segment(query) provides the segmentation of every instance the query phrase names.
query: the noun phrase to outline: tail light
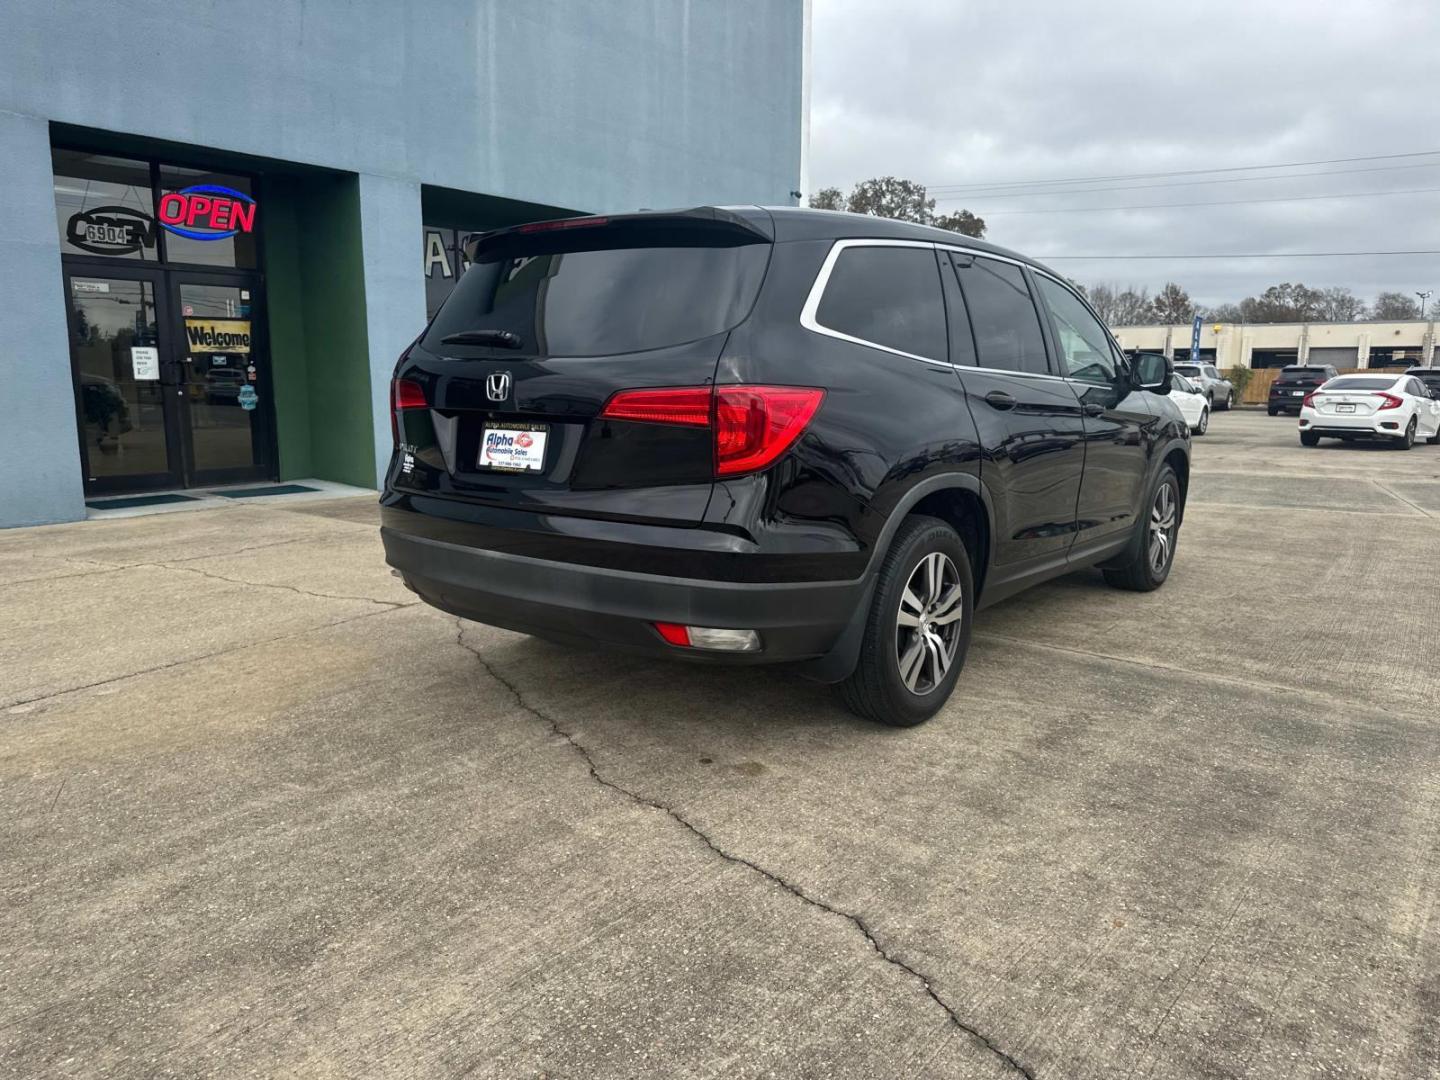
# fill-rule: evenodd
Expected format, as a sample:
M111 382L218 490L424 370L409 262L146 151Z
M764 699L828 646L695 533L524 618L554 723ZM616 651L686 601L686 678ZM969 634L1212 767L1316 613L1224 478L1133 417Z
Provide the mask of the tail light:
M1303 398L1302 403L1302 407L1317 408L1315 398L1318 391L1312 391Z
M428 404L423 386L415 380L400 378L392 379L391 394L391 421L393 442L397 447L400 442L400 430L399 413L403 410L428 408Z
M1403 403L1403 399L1397 396L1386 393L1380 393L1376 395L1383 399L1383 403L1379 406L1379 410L1385 410L1399 408Z
M769 466L794 444L814 416L826 393L819 388L755 385L708 387L652 388L618 392L609 399L599 415L604 419L708 427L713 431L716 476L730 476L753 472Z

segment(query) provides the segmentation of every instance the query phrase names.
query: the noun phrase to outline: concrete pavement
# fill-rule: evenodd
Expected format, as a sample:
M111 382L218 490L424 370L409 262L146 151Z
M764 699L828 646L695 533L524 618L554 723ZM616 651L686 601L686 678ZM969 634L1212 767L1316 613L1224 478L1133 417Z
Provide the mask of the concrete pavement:
M1440 667L1440 449L1299 448L1293 419L1220 413L1196 447L1194 489L1171 582L1148 596L1110 591L1096 574L1073 575L979 615L971 657L951 705L919 730L878 729L838 710L825 691L776 670L710 670L558 648L421 607L385 570L369 501L246 507L0 533L0 1071L19 1076L1404 1077L1440 1076Z

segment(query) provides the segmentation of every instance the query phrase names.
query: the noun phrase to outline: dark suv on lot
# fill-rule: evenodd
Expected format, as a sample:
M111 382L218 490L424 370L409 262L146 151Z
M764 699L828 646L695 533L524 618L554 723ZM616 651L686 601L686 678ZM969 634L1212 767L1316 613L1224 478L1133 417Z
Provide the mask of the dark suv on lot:
M843 700L858 713L893 725L917 724L948 698L966 655L974 610L1071 569L1099 564L1113 585L1147 591L1170 573L1189 479L1189 430L1167 393L1169 362L1157 355L1130 363L1080 295L1062 277L1015 253L930 227L821 211L735 207L549 221L488 233L471 248L472 266L421 337L400 357L392 389L395 448L381 503L386 559L423 600L451 614L557 641L594 642L709 662L795 662L813 679L840 684Z
M1271 416L1292 413L1299 416L1304 399L1311 392L1331 379L1338 377L1338 370L1332 365L1292 365L1283 367L1269 389L1267 403L1267 413Z

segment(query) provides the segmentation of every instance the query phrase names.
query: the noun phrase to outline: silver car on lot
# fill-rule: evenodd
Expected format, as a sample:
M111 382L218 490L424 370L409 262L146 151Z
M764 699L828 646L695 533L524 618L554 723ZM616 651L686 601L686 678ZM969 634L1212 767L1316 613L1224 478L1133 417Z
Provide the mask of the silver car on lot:
M1235 404L1235 389L1228 379L1224 378L1213 363L1180 361L1173 364L1173 370L1198 386L1213 409L1228 410Z

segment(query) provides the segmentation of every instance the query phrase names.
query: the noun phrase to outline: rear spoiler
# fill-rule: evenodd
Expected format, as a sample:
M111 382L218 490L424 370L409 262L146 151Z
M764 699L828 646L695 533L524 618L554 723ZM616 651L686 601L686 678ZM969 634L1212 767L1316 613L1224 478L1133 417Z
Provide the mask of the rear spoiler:
M673 246L731 246L774 242L774 227L769 212L758 206L734 208L704 207L671 211L650 211L628 214L561 218L518 225L475 236L466 245L466 258L472 262L501 257L508 251L533 255L617 247Z

